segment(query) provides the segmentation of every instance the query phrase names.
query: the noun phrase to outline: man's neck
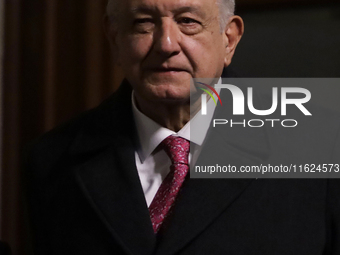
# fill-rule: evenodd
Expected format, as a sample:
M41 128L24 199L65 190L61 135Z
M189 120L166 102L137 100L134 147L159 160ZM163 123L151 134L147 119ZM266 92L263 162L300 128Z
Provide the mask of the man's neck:
M190 101L189 99L185 102L180 103L178 102L169 103L159 102L149 102L151 101L146 102L141 98L136 95L136 101L138 109L147 116L162 126L171 130L177 132L183 128L190 120L190 116L194 116L195 112L196 114L200 107L200 101L198 100L194 105L190 105Z

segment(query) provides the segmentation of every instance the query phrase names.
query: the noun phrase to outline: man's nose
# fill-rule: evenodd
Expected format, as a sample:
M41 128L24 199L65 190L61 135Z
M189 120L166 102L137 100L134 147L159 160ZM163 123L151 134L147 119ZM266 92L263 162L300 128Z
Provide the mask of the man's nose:
M160 54L166 57L168 57L179 54L181 50L180 43L180 31L176 23L172 20L163 19L162 23L154 36L154 43L155 51Z

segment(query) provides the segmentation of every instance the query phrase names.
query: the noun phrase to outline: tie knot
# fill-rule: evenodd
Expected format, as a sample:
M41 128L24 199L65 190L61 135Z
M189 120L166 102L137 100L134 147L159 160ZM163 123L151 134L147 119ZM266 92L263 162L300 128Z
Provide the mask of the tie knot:
M162 141L162 144L164 149L170 158L172 162L172 164L184 164L188 165L188 157L190 149L190 145L189 141L183 138L175 136L168 136L167 138Z

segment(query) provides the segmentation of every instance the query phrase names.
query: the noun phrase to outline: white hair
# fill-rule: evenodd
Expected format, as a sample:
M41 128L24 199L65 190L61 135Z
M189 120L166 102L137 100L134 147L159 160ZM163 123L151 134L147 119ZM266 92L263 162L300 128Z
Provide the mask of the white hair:
M222 32L228 23L229 19L234 15L235 9L235 0L217 0L217 4L219 5L220 15L220 25ZM108 0L111 1L113 0Z
M230 17L234 15L235 9L235 0L217 0L217 5L219 6L220 14L220 22L221 30L223 31ZM113 21L116 19L119 14L119 7L117 6L118 0L108 0L108 2L106 10L107 16Z

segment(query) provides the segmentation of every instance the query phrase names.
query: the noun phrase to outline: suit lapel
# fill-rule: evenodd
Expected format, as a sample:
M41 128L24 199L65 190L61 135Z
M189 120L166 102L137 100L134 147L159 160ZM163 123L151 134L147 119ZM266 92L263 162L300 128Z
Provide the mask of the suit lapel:
M166 223L160 238L159 244L156 254L159 255L175 254L214 222L219 215L232 206L234 201L240 197L245 189L250 185L253 179L187 179L173 209L172 214ZM206 155L210 155L208 161L214 163L219 162L221 158L227 158L228 162L231 166L250 165L257 165L267 159L269 155L270 148L265 129L230 128L222 131L209 129L205 144L196 165L208 162ZM230 119L231 114L230 110L232 101L227 101L229 105L224 108L220 108L216 109L214 118L221 118L217 116L223 116Z
M87 199L113 235L119 242L128 254L152 254L155 243L155 239L147 207L135 165L134 164L134 151L130 148L128 148L126 143L117 150L113 148L109 148L82 166L77 170L78 182Z
M135 127L132 119L131 106L131 90L126 88L128 84L123 84L119 92L115 94L115 99L110 100L102 105L84 126L82 131L75 140L71 149L71 153L80 157L88 159L76 168L75 172L77 181L80 188L94 210L127 254L151 254L154 249L156 240L153 231L148 211L136 167L134 151L135 145Z
M224 211L228 209L233 203L251 183L254 179L192 179L188 178L179 196L173 211L162 234L157 251L157 255L175 254L203 231ZM253 165L258 164L258 160L252 156L246 158L244 153L239 152L230 146L226 146L221 150L219 155L227 156L231 165L240 165L240 163L248 165Z

